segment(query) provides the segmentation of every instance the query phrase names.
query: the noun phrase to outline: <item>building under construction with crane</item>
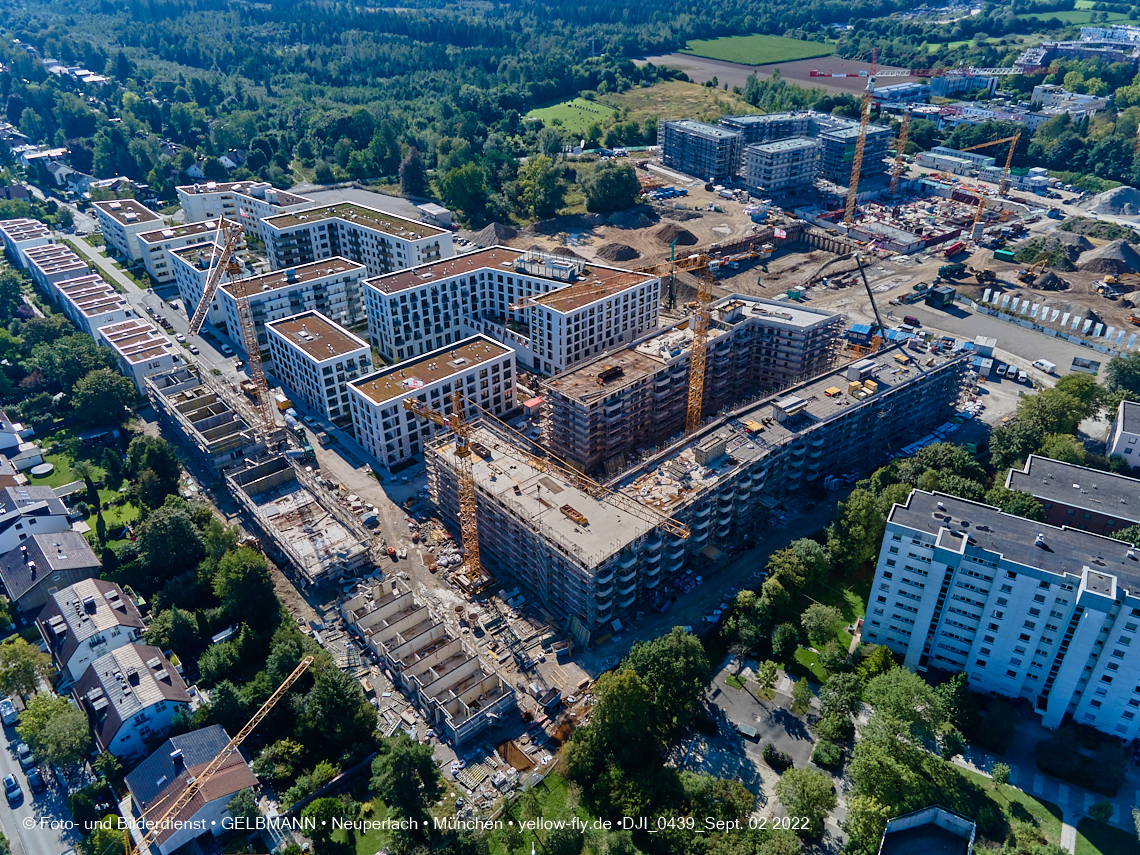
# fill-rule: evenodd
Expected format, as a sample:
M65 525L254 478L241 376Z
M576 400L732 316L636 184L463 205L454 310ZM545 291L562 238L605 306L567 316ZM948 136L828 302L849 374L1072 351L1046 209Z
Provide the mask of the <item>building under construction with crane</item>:
M547 445L583 471L618 473L636 451L653 449L685 429L693 336L692 318L634 341L628 348L606 354L542 383L550 405L545 408L543 428ZM802 305L735 294L712 303L701 411L703 420L743 398L788 387L829 370L841 356L842 315Z

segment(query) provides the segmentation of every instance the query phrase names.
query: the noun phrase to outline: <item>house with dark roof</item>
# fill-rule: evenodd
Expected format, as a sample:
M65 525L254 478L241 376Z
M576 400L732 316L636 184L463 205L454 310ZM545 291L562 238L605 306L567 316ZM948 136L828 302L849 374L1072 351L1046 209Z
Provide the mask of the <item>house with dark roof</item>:
M167 733L177 711L191 706L191 696L185 682L156 646L129 644L112 651L94 661L77 683L74 690L76 698L91 720L97 745L120 759L143 756L146 740Z
M1111 536L1123 529L1140 523L1140 479L1055 460L1037 455L1029 455L1023 470L1010 468L1005 484L1007 488L1029 493L1040 501L1046 514L1045 521L1054 526L1064 525L1082 530Z
M95 660L124 645L136 642L141 638L145 627L141 614L135 604L117 584L90 577L77 582L53 594L38 616L37 625L61 677L61 692L77 681Z
M5 593L19 611L36 614L54 594L78 582L95 577L101 572L101 562L82 535L60 527L67 524L66 511L38 517L39 506L50 505L45 501L36 501L36 509L24 517L16 510L0 514L0 542L10 538L13 542L0 559L0 579ZM50 488L26 488L30 490L46 490L50 493ZM54 502L62 508L62 503L53 496ZM3 493L11 492L14 488L6 488ZM17 534L25 538L21 541L16 539ZM39 532L38 528L47 528L45 532Z
M152 821L162 817L189 785L228 745L230 737L221 725L212 726L168 739L124 779L130 795L131 809L135 818ZM174 816L169 817L165 827L156 830L156 837L150 845L152 853L167 855L193 839L209 834L222 835L229 802L242 789L255 787L259 784L239 750L234 750L211 777L205 781L189 803Z

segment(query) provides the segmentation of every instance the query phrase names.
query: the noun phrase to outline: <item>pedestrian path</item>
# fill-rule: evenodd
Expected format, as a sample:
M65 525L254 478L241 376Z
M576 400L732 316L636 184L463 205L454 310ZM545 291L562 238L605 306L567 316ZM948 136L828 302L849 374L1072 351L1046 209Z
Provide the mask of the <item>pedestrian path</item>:
M143 290L132 280L116 267L106 254L91 246L81 238L68 237L69 242L94 266L107 278L111 279L117 285L127 294L140 292Z

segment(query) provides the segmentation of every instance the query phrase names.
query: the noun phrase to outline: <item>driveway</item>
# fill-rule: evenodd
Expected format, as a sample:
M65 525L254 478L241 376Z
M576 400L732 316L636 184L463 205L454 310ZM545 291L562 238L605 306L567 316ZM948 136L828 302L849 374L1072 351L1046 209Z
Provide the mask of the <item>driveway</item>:
M11 846L13 855L58 855L74 845L80 835L70 827L71 819L64 789L41 767L48 785L47 791L34 794L29 788L26 776L20 767L15 755L14 746L19 740L13 726L4 726L7 748L0 752L0 778L13 773L19 781L24 800L16 807L10 807L6 801L0 802L0 822Z

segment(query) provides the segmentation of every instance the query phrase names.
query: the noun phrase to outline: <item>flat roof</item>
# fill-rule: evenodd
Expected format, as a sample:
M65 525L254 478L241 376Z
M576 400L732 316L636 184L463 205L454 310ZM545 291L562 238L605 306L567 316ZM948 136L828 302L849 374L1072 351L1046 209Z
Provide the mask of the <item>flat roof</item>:
M364 265L339 256L329 258L244 279L234 282L223 283L220 288L235 297L239 294L250 295L286 288L338 274L357 270L365 271Z
M20 218L15 220L0 221L0 231L10 239L15 240L23 240L36 237L50 235L50 229L40 221L27 218Z
M748 144L745 149L773 153L804 148L814 148L819 146L818 140L806 137L793 137L793 138L771 142Z
M917 827L895 831L885 834L882 839L878 855L930 855L935 852L941 855L968 855L970 848L970 840L930 823Z
M133 318L107 325L99 328L100 335L108 341L108 345L130 363L135 364L174 352L174 345L151 324L142 318Z
M433 351L414 360L407 360L389 368L352 381L349 385L374 404L381 405L392 400L416 395L422 388L433 385L455 375L465 374L481 364L499 359L514 351L510 348L482 334L478 334L453 345Z
M172 255L189 264L204 270L208 267L209 261L216 245L212 240L189 245L168 251ZM221 252L221 246L217 250Z
M1140 563L1127 557L1132 548L1129 544L1105 536L1067 527L1057 527L1005 513L994 507L944 494L915 490L911 492L906 505L895 505L887 520L937 537L943 530L968 531L972 547L998 555L1014 563L1053 574L1080 576L1085 566L1099 573L1115 575L1121 585L1134 596L1140 596ZM1038 534L1044 534L1044 547L1035 544Z
M363 349L371 351L369 345L361 339L315 310L267 323L266 328L271 329L292 346L306 354L310 359L319 362L334 358Z
M679 120L665 123L669 126L700 135L720 139L726 139L737 138L741 136L740 132L723 127L692 120Z
M91 317L118 309L131 308L124 297L98 275L92 274L58 282L56 287L62 297L66 297L85 317Z
M188 195L198 195L231 192L285 207L310 202L308 198L288 191L277 189L265 182L248 181L226 182L205 181L193 184L178 186L177 190ZM273 191L277 197L277 202L271 202L262 196L255 195L254 190Z
M723 117L720 121L724 123L731 122L739 124L766 124L796 120L810 120L815 114L811 111L797 112L793 111L768 114L753 114Z
M418 239L435 235L448 234L447 230L384 212L353 202L341 202L267 218L263 221L277 228L289 228L300 224L316 222L327 219L339 219L351 225L358 225L405 239Z
M237 224L232 220L227 220L223 218L216 218L198 222L172 226L166 228L140 233L136 237L141 243L150 244L159 244L165 241L218 231L220 223Z
M1006 486L1032 495L1047 502L1056 502L1132 523L1140 523L1140 480L1123 475L1089 468L1036 455L1030 455L1023 470L1011 468L1007 476Z
M92 206L124 225L133 225L153 221L161 221L161 217L134 199L123 199L110 201L94 202Z

